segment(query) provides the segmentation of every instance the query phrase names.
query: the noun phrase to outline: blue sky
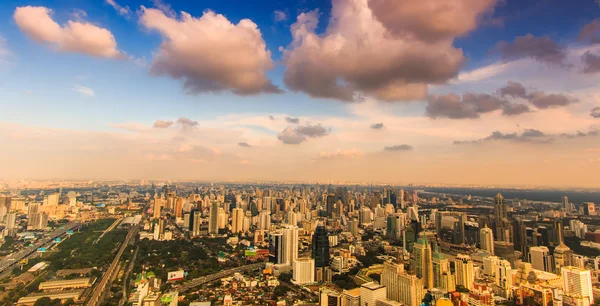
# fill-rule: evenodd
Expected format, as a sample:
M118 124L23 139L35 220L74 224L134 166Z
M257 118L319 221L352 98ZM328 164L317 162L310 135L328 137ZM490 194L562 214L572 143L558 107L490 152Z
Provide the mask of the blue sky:
M576 39L581 31L600 16L600 4L593 0L484 0L473 6L466 0L456 1L468 15L451 14L446 20L444 13L419 11L412 23L395 24L409 9L420 9L416 0L377 12L375 0L234 1L216 0L192 1L114 1L117 6L130 9L128 14L120 14L108 0L84 1L73 0L35 1L8 0L0 2L0 51L0 82L0 123L9 131L26 130L29 136L4 135L14 154L31 145L31 135L72 135L88 132L87 139L119 148L124 138L139 146L135 151L149 160L179 163L202 160L222 167L264 167L264 161L292 158L282 167L309 169L320 165L314 160L351 157L359 170L380 159L418 161L432 164L489 150L488 140L509 142L502 147L525 146L529 154L549 154L540 160L560 162L575 148L588 151L571 164L597 167L593 137L567 144L565 135L598 128L589 110L600 104L595 89L598 79L592 56L585 63L582 56L588 51L594 56L600 53L591 37L600 34L600 27L585 40ZM199 54L209 49L201 43L184 47L174 39L186 29L180 12L186 12L199 21L207 10L223 15L233 28L243 19L252 20L261 36L251 48L240 47L239 56L220 57L224 49L215 48L215 54ZM34 11L25 9L20 20L14 10L28 6L47 9L49 20L65 28L71 22L107 31L115 40L120 59L94 55L83 36L66 46L63 40L36 41L36 35L48 35L43 27L35 28ZM240 61L240 66L254 60L251 76L280 88L284 93L235 94L235 90L265 90L257 83L237 83L243 75L230 71L224 82L219 72L194 65L206 61ZM493 131L520 135L529 129L541 131L553 141L544 149L530 139L489 138ZM221 92L185 93L183 79L198 77L205 86L214 75ZM300 13L310 21L318 15L318 26L314 32L296 32L300 40L294 42L292 35ZM522 83L528 95L500 95L500 90L510 82ZM258 175L248 168L239 178L294 178L287 175ZM170 132L156 132L152 125L158 120L174 121ZM181 134L190 132L176 120L183 117L196 122L194 136ZM75 140L64 145L86 149L69 157L86 155L93 146ZM341 91L350 90L354 96L351 101L324 84L331 78ZM419 181L459 182L436 173L432 177L417 175ZM210 161L215 156L179 154L197 150L227 157L225 161ZM9 177L20 177L20 158L6 155L16 165ZM406 144L413 149L392 156L388 148ZM456 140L477 143L476 148L459 148L451 143ZM555 184L532 174L524 183ZM254 152L240 151L237 142L253 142ZM445 146L451 153L443 158L430 152ZM513 105L528 109L513 116L506 113ZM154 172L133 171L129 177L156 176ZM185 144L169 142L176 134L191 141ZM386 128L376 132L368 127L381 121ZM101 177L125 177L122 172L107 172ZM187 32L197 42L204 40L200 32ZM241 46L233 37L223 37L222 41ZM465 178L464 182L480 181L480 174ZM299 117L300 124L289 123L284 117ZM387 12L399 15L390 22L384 19ZM66 160L54 156L50 163L63 164ZM96 133L107 132L115 137L108 140ZM450 32L435 26L447 21ZM345 43L336 49L336 38L343 37ZM162 16L177 26L161 24ZM159 54L167 59L162 67L158 61ZM484 96L461 96L466 93L488 94ZM299 179L317 179L304 173ZM531 167L537 172L548 164ZM592 67L593 73L581 73L587 67ZM66 177L83 177L74 171ZM264 50L271 55L258 60ZM481 160L482 166L496 160ZM426 157L406 157L418 153ZM165 176L179 178L175 172ZM181 72L185 78L172 77ZM342 179L341 175L324 179ZM530 33L529 39L517 40ZM504 41L507 48L497 47ZM471 26L462 19L474 21ZM22 173L28 177L38 174Z

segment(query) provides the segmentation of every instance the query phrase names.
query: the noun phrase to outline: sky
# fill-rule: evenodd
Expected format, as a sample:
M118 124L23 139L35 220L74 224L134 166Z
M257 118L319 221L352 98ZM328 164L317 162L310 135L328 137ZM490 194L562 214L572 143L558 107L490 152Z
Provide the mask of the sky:
M390 0L274 0L252 1L218 0L93 0L7 0L0 2L0 179L140 179L319 182L366 182L392 184L455 184L600 188L600 0L458 0L454 1Z

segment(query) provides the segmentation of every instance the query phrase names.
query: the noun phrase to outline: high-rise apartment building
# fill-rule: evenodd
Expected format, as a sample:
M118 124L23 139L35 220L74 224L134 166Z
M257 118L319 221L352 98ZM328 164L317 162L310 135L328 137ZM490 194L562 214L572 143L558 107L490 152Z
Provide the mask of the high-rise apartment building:
M231 213L232 219L232 223L231 232L235 234L243 232L243 226L244 212L242 208L234 208Z
M455 259L454 264L455 262L456 278L456 285L460 285L468 289L473 289L474 274L474 270L473 263L469 255L462 254L458 254Z
M218 232L218 221L219 203L216 201L212 201L209 212L209 234L217 234Z
M290 266L298 256L298 226L288 226L282 230L283 235L284 247L284 262Z

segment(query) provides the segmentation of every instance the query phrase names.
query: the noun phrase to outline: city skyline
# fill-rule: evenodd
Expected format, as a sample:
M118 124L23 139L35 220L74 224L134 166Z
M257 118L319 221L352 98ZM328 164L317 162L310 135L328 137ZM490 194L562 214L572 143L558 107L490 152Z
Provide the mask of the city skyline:
M418 1L351 0L243 3L224 1L124 1L112 0L78 3L63 0L43 1L7 1L0 4L0 159L4 162L0 179L138 179L313 182L317 181L372 182L385 184L514 185L600 188L594 174L600 171L600 92L596 88L600 78L600 4L591 0L572 5L567 1L457 1L448 7L423 5Z

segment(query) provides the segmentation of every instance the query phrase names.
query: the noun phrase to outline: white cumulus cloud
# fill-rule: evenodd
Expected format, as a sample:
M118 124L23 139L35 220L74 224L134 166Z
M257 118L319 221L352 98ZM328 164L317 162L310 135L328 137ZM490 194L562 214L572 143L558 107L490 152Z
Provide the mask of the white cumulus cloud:
M181 12L181 18L167 15L159 9L141 7L140 23L146 28L159 32L164 39L150 67L151 73L155 75L166 75L176 79L183 79L185 91L190 94L230 91L236 94L243 95L280 92L281 90L266 78L266 72L274 67L270 51L266 49L266 44L256 24L247 18L236 24L231 23L225 16L206 10L201 17L196 18L185 12Z
M14 19L21 30L32 39L39 43L47 43L58 51L81 53L96 57L117 58L123 58L124 54L118 50L116 41L112 33L108 30L84 21L74 21L70 20L64 25L60 25L51 18L52 10L45 7L24 6L26 7L17 7L14 13Z

